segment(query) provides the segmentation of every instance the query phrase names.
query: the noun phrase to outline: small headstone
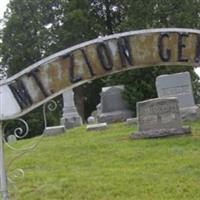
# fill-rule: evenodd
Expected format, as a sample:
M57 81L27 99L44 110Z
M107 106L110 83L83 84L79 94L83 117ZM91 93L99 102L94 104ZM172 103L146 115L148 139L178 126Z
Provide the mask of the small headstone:
M138 123L138 119L136 118L129 118L126 120L126 124L129 125L136 125Z
M67 90L67 91L63 93L63 104L64 102L63 115L61 121L61 125L64 125L66 129L72 128L77 126L82 125L82 120L77 111L74 101L74 94L73 90Z
M87 120L88 124L94 124L96 120L95 121L95 117L91 116L89 116Z
M17 139L15 135L9 135L7 138L8 143L11 143L16 141Z
M104 87L102 88L101 97L101 101L99 105L97 107L97 121L101 123L102 122L112 123L113 122L125 121L126 119L131 117L132 115L131 111L129 111L127 107L127 103L125 101L122 96L122 91L123 93L124 88L122 85L118 85L116 86L108 87Z
M178 99L180 110L181 116L183 120L194 120L198 118L198 109L199 109L195 104L194 100L192 87L190 73L188 72L181 72L183 73L179 73L167 75L162 75L157 77L156 80L156 87L158 95L158 97L162 98L169 97L175 97Z
M87 125L86 130L87 128L87 131L99 130L103 130L107 128L108 127L107 123L97 123L99 124L95 124Z
M63 134L65 132L65 128L62 124L61 126L56 126L46 127L44 131L44 135L51 136L60 135L58 134Z
M138 132L134 134L131 135L131 138L135 139L142 138L152 138L168 136L176 135L180 135L190 133L191 131L189 127L183 127L182 124L177 98L155 98L157 99L153 99L137 103L138 126Z

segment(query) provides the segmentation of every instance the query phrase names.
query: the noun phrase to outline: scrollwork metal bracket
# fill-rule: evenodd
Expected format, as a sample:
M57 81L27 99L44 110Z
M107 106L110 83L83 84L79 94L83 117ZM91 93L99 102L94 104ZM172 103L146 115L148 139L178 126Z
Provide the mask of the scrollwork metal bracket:
M36 138L36 142L30 145L30 143L24 148L17 148L13 145L8 142L6 137L7 133L6 131L7 127L9 129L9 125L10 121L5 122L3 127L3 123L4 122L0 121L0 171L0 189L1 195L3 200L8 200L9 197L8 192L8 183L10 183L15 186L16 186L16 179L19 177L24 177L24 173L23 169L18 169L12 170L12 172L8 174L6 172L14 161L26 153L36 148L44 134ZM19 121L19 127L14 128L13 132L12 130L12 135L14 135L17 139L21 139L25 138L28 134L29 132L29 128L28 124L24 119L20 118L18 119L13 119ZM45 130L47 126L47 115L46 117L47 110L51 112L56 110L57 106L57 102L53 100L50 101L43 105L44 130ZM10 149L14 151L20 152L20 154L18 155L8 163L6 168L5 170L4 153L4 145L5 145ZM9 136L11 134L9 130Z

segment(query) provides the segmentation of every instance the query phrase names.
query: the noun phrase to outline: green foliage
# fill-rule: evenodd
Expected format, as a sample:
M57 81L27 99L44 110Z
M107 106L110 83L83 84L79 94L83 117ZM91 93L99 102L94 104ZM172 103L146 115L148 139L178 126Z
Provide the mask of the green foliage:
M200 2L197 0L193 0L192 2L185 0L184 1L180 0L176 1L172 0L153 0L147 1L136 0L130 1L126 4L127 9L126 14L119 26L116 26L116 30L125 31L140 29L150 28L171 27L190 28L194 28L198 29L200 26L200 20L199 16L200 8ZM157 75L163 74L167 74L179 72L184 71L189 71L191 75L194 92L196 103L200 103L200 87L199 78L191 68L187 67L165 67L145 69L134 70L120 74L112 76L105 80L107 85L114 84L125 84L125 89L124 96L127 100L132 111L135 116L136 102L147 99L156 97L155 83L155 79Z
M111 34L120 30L118 28L122 22L126 19L127 15L127 10L129 6L130 2L131 1L125 0L100 0L91 0L91 12L95 17L98 24L100 24L101 28L99 34L105 35L106 34Z
M9 75L14 74L25 68L30 65L47 55L47 50L51 44L55 42L55 36L50 32L57 24L57 18L59 6L58 1L55 3L50 0L43 1L37 0L32 1L30 0L11 0L9 4L9 8L5 15L5 21L6 21L2 39L3 40L2 51L3 60L2 61L4 65L9 67ZM47 27L51 25L51 28Z
M75 102L78 108L84 110L79 110L79 114L80 112L82 114L82 118L86 120L91 115L92 111L96 110L96 107L99 102L100 102L100 98L101 88L105 85L103 81L101 80L95 80L91 82L80 86L74 89L75 95Z
M200 9L200 2L197 0L187 1L189 0L153 0L145 1L135 0L131 0L128 4L126 14L126 16L121 24L121 30L130 30L150 28L159 28L163 27L164 28L169 27L190 28L194 28L199 29L200 25L199 13Z
M121 124L110 125L108 129L100 132L93 131L88 133L85 126L69 130L63 135L52 137L44 137L35 150L28 153L18 159L14 159L15 155L19 156L19 152L14 152L6 148L6 164L10 159L15 161L9 166L8 171L9 176L12 180L12 171L18 168L23 168L26 176L22 179L17 179L16 185L9 184L10 199L30 200L125 200L145 200L149 199L156 200L199 200L200 194L199 186L200 178L199 168L200 162L199 156L200 152L200 121L188 123L192 126L192 135L169 137L170 138L138 140L136 141L128 139L131 132L136 131L136 127L128 126ZM21 141L11 144L17 147L23 147L36 142L40 141L39 137L34 139Z
M147 1L135 0L47 0L10 0L9 7L5 14L5 27L0 33L0 38L4 41L0 45L0 57L2 57L2 67L9 69L9 75L15 74L30 65L44 57L78 43L98 37L100 35L105 35L117 32L148 28L173 27L179 27L200 28L200 20L199 16L200 8L200 0L151 0ZM135 103L141 100L155 97L155 77L160 74L165 73L172 73L189 69L185 67L179 68L174 67L173 69L163 68L140 70L129 72L119 75L110 77L103 82L98 81L86 86L82 87L84 91L93 89L94 95L76 89L77 95L82 101L81 105L83 105L84 118L91 114L84 110L91 112L99 98L96 92L100 91L100 87L102 87L104 82L107 84L125 84L125 97L128 101L132 110L135 111ZM189 68L193 82L193 87L196 91L195 98L198 103L200 100L200 88L197 77ZM41 115L41 109L34 114L30 114L30 124L38 124L38 127L42 127ZM31 135L36 134L32 132Z
M200 83L199 81L200 79L196 74L191 67L186 67L180 66L172 68L173 67L165 67L161 66L163 67L153 67L145 69L137 69L133 71L129 71L118 74L111 76L105 80L106 84L109 85L124 84L125 86L124 97L127 101L131 110L133 111L133 115L136 116L136 102L157 97L156 89L155 85L156 77L160 75L165 73L166 74L178 73L184 71L189 71L192 78L194 94L196 103L199 103L200 97Z
M62 96L59 96L55 98L54 101L56 104L55 108L54 106L55 104L51 102L51 101L45 104L45 107L41 106L24 116L23 118L27 123L29 127L29 132L26 136L25 138L29 138L40 135L42 133L43 133L45 126L44 113L44 109L45 109L46 117L47 126L55 126L59 124L60 123L61 113L63 103L61 97ZM6 139L9 135L14 134L15 128L21 128L24 130L26 130L24 124L19 121L15 119L14 120L6 121L5 123L5 127L6 127L4 131ZM48 108L49 107L54 109L51 112ZM23 140L24 138L24 137L22 138Z

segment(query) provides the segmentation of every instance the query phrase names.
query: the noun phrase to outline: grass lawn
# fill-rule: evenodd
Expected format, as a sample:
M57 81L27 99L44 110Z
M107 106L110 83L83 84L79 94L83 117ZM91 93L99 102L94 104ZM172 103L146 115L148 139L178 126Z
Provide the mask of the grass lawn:
M22 168L26 174L23 179L18 179L15 186L9 183L9 191L12 199L21 200L172 200L176 199L181 200L200 200L200 121L194 122L187 122L192 126L193 134L188 136L181 136L158 139L134 140L129 139L130 133L136 130L136 127L131 127L121 123L110 125L107 130L99 132L87 132L85 126L69 130L63 135L52 137L44 137L36 148L28 153L17 159L12 164L8 164L18 153L10 150L6 147L6 162L10 179L12 171L17 168ZM33 143L39 139L38 138L17 142L13 144L16 147L24 147L29 143Z

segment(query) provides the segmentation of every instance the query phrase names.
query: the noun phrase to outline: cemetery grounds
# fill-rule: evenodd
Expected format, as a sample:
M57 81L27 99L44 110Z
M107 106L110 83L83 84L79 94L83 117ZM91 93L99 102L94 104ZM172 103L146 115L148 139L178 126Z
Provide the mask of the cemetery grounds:
M19 168L23 168L25 174L24 178L16 179L16 185L9 184L9 191L12 199L21 200L126 200L172 200L176 199L185 200L196 200L200 198L200 121L185 123L192 127L192 135L178 136L156 139L130 140L129 137L131 133L137 130L136 126L128 126L123 123L117 123L109 126L108 130L87 132L85 126L83 126L69 130L64 134L52 137L44 137L33 151L27 152L17 159L13 158L19 153L14 153L6 148L6 166L8 169L8 177L11 176L12 170ZM19 141L13 144L17 148L25 146L30 142L38 139L34 139Z

